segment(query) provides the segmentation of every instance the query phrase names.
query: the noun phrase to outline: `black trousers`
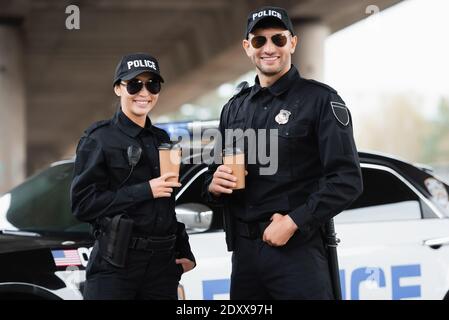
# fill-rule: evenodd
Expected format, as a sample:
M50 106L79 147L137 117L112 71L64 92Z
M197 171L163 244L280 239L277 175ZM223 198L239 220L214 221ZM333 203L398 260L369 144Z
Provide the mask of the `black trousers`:
M271 247L259 238L251 239L241 236L237 236L236 243L236 248L233 253L230 296L231 300L294 300L305 299L322 300L334 299L327 257L323 241L319 231L308 234L295 233L284 247Z
M85 300L144 300L177 299L177 291L178 283L182 274L182 266L175 263L175 257L173 249L154 253L148 251L134 250L129 250L125 268L118 268L112 265L103 259L98 249L98 243L95 243L86 270L86 281L83 294Z

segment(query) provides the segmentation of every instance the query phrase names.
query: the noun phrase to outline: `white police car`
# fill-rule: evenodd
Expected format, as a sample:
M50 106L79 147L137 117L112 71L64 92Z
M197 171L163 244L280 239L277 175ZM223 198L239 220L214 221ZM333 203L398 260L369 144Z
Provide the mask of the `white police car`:
M364 191L361 197L347 210L338 215L335 219L337 232L341 242L338 248L343 299L449 299L449 208L448 193L449 187L428 172L403 161L380 155L361 152L360 156L364 183ZM229 297L229 277L231 270L231 255L226 250L224 235L215 218L221 212L215 212L191 198L197 194L204 170L198 170L197 175L180 195L178 207L178 217L192 227L191 242L198 264L195 270L184 275L181 282L184 288L186 299L220 299ZM208 231L208 223L211 219L213 227ZM183 217L189 215L189 220Z
M341 242L338 249L343 298L348 299L449 299L449 213L448 186L426 169L420 168L400 160L372 153L359 152L364 182L364 193L350 208L336 217L336 229ZM85 277L85 269L93 241L89 234L89 226L74 219L70 211L69 191L74 161L62 161L55 164L0 197L0 298L55 299L80 299ZM183 275L180 285L180 297L187 299L225 299L229 297L229 279L231 268L231 253L227 252L222 227L222 213L220 208L211 208L205 205L200 195L206 169L203 163L183 165L181 172L182 187L177 194L177 217L189 227L192 249L197 259L197 267L192 271ZM188 157L195 158L198 150L192 149Z

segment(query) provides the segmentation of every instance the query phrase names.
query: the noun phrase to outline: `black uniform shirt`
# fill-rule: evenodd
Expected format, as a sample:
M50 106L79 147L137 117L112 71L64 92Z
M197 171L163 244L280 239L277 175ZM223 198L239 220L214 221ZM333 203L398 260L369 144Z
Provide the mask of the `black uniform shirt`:
M301 78L296 68L292 65L289 71L269 87L264 88L260 87L257 76L255 85L245 90L231 99L223 109L220 121L220 130L224 136L224 129L267 129L267 135L270 129L277 129L278 155L277 173L270 175L261 174L260 169L269 165L262 165L259 160L254 164L247 164L246 186L244 192L235 192L229 197L233 200L228 202L232 213L243 221L266 221L276 212L289 214L301 230L319 226L349 206L362 192L361 172L356 148L353 137L351 118L349 111L335 90L322 83ZM206 177L205 188L207 187L217 166L211 165ZM256 152L257 148L250 146L246 150L247 155ZM271 150L268 141L266 149ZM214 198L208 193L208 199Z
M134 221L134 235L152 235L163 236L176 233L176 220L174 207L175 203L174 195L170 198L154 198L148 181L160 176L158 146L164 142L169 142L169 138L166 132L152 125L148 116L144 128L131 121L120 109L111 120L97 122L89 128L81 139L77 148L73 182L71 187L72 205L72 211L79 220L90 222L94 222L96 218L124 213L130 216ZM134 146L142 149L141 157L128 179L126 180L131 171L131 165L129 164L127 152L129 146Z

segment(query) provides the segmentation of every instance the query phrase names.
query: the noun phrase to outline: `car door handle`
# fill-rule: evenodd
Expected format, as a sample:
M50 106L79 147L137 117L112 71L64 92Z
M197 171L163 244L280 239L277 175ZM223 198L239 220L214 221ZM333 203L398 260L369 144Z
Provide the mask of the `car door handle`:
M438 238L430 239L423 241L424 246L425 245L434 248L438 248L444 245L449 245L449 237L442 237Z

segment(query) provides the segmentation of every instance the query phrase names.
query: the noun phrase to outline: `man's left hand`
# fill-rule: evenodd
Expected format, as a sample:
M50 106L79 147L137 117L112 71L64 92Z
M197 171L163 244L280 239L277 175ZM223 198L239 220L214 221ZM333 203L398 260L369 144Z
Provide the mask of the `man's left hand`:
M298 228L294 221L293 221L289 215L282 215L276 212L271 218L271 222L269 226L265 229L263 236L263 241L272 246L284 246L292 236Z
M184 273L189 271L193 269L195 267L195 263L192 261L186 258L180 258L182 259L177 259L175 260L176 264L181 264L183 268L184 272Z

